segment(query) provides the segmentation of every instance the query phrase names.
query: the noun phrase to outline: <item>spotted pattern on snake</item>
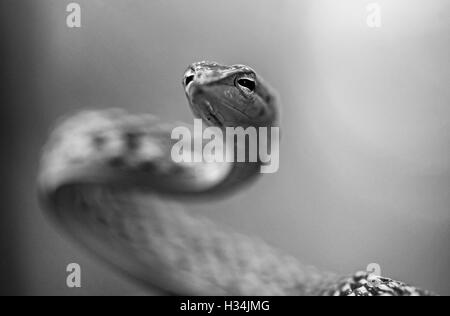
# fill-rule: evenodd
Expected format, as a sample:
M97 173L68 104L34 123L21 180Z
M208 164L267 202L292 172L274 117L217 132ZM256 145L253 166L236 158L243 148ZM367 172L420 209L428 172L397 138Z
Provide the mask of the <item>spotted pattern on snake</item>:
M38 182L39 194L43 207L51 219L65 232L111 266L139 282L176 294L201 295L346 295L350 296L379 295L427 295L431 293L385 278L359 273L352 277L344 277L302 264L297 259L269 245L259 238L245 235L188 210L192 200L205 201L212 197L223 198L250 183L258 174L258 164L240 163L175 163L169 158L174 141L171 137L171 130L180 124L163 122L151 115L134 115L120 109L83 111L63 119L53 131L43 151ZM278 99L274 91L251 68L241 65L227 66L209 62L192 63L183 76L183 87L194 115L215 126L277 126Z
M325 289L320 295L333 296L434 296L435 294L429 291L414 287L404 283L387 278L370 274L371 273L361 271L349 277L345 277L329 288Z

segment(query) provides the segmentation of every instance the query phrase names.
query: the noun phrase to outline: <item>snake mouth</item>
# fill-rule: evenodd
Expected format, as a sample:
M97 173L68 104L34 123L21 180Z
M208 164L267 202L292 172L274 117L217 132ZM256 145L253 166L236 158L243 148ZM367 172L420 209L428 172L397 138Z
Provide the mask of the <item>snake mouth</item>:
M224 125L220 119L217 115L217 114L212 111L207 107L207 110L205 114L204 112L204 121L205 119L208 123L209 124L215 126L224 127Z

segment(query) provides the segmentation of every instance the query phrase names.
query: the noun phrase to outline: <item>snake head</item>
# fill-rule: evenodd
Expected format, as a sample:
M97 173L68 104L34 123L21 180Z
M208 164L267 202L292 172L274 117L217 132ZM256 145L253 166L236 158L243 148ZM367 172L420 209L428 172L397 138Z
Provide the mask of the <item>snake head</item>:
M185 72L183 78L183 84L185 92L192 110L195 116L204 120L208 125L224 127L272 126L276 120L277 114L275 108L275 94L250 67L243 65L237 65L227 66L212 62L206 62L205 61L195 63L189 66Z

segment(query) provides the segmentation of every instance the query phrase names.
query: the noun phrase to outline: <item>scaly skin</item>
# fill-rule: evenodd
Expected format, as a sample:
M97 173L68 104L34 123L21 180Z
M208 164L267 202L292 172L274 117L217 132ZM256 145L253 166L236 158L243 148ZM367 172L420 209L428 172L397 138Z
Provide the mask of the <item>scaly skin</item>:
M298 260L271 247L259 239L240 234L184 209L191 199L202 200L213 197L220 198L248 184L259 172L260 163L174 163L169 155L175 141L171 139L171 130L179 124L162 123L150 115L132 115L120 110L83 111L62 121L53 133L44 149L38 185L42 204L55 222L75 239L111 265L141 282L176 294L199 295L308 295L429 294L403 284L359 273L353 278L344 278L301 264ZM225 66L216 63L200 62L191 65L185 72L183 84L187 98L195 116L203 119L206 124L223 128L240 126L271 127L277 124L277 99L273 91L249 67L241 65Z

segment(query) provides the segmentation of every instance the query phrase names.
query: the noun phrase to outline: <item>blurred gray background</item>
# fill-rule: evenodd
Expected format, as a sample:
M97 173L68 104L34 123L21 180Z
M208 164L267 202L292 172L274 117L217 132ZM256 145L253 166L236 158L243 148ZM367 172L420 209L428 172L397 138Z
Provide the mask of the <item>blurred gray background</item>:
M59 294L63 295L156 294L116 274L69 240L47 221L36 200L35 180L41 148L55 120L65 113L84 108L124 107L133 112L151 112L169 120L193 121L181 85L181 76L186 66L193 61L208 59L228 64L243 63L253 67L280 91L283 103L283 140L279 173L265 176L252 187L227 200L191 208L245 233L260 236L272 244L318 267L343 273L364 269L371 262L380 263L383 274L445 294L450 294L450 187L449 0L411 0L347 1L319 0L173 1L77 0L82 9L82 29L69 29L65 25L67 0L3 0L1 4L2 28L6 36L2 38L3 63L2 116L4 200L0 215L0 244L0 294ZM77 262L82 266L82 289L66 288L66 264ZM366 4L378 2L382 9L382 27L373 29L366 25Z

